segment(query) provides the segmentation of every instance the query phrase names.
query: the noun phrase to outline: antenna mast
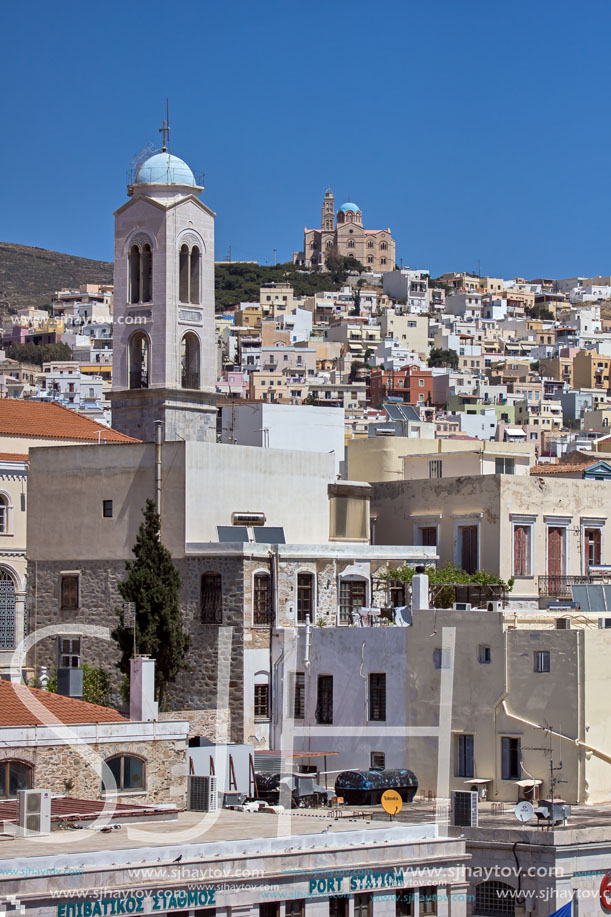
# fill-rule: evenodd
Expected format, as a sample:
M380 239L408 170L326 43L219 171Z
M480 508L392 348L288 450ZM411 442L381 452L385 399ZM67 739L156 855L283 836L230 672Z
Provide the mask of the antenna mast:
M170 124L169 123L169 100L170 99L166 98L166 117L162 123L162 128L159 129L159 132L162 133L163 139L162 152L167 152L169 147Z

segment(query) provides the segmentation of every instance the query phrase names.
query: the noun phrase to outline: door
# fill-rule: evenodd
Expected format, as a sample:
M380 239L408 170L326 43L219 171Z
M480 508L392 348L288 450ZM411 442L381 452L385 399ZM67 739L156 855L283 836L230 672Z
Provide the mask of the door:
M478 527L474 525L470 526L461 526L461 566L464 571L470 574L475 573L478 568Z
M551 526L548 529L548 543L547 548L548 564L548 568L547 572L549 577L561 577L565 575L565 530L563 527Z

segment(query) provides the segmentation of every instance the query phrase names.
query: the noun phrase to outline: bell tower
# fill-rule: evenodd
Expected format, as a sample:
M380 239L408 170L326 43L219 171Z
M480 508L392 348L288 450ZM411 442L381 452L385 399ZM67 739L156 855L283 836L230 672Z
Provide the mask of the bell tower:
M201 175L194 174L186 163L169 152L169 124L164 120L162 148L142 162L130 176L127 192L129 200L115 212L113 384L111 396L113 428L145 441L154 441L155 421L163 420L165 441L178 439L216 441L215 385L216 381L216 354L214 324L214 212L199 198L204 189Z
M328 231L333 232L335 228L334 221L335 217L334 198L333 192L328 188L324 196L321 212L321 227L322 231Z

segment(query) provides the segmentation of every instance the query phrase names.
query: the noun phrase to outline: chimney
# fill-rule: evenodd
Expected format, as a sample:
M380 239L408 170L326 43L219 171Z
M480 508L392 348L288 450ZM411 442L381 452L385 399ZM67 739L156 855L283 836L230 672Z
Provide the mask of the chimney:
M155 660L147 655L138 655L130 660L130 719L137 721L152 721L158 719L158 705L155 701Z
M424 571L424 566L417 566L416 571L411 580L412 592L412 610L422 610L429 609L429 577Z

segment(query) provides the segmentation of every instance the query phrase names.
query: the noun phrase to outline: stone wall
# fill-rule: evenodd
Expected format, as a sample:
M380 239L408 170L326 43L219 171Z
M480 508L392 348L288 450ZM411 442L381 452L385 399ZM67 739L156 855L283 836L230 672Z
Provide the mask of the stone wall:
M49 789L54 794L71 796L83 799L104 799L101 789L101 767L103 761L117 754L129 754L142 758L145 762L145 788L142 792L130 791L124 795L118 793L116 801L139 804L156 803L172 804L181 810L186 808L187 781L188 767L186 742L173 740L158 740L150 742L123 742L88 745L68 745L4 748L1 760L12 758L31 764L34 768L33 788Z
M231 735L230 718L230 712L228 708L215 710L181 710L164 712L159 715L159 721L189 721L189 727L188 738L202 736L214 742L225 742L224 736Z

